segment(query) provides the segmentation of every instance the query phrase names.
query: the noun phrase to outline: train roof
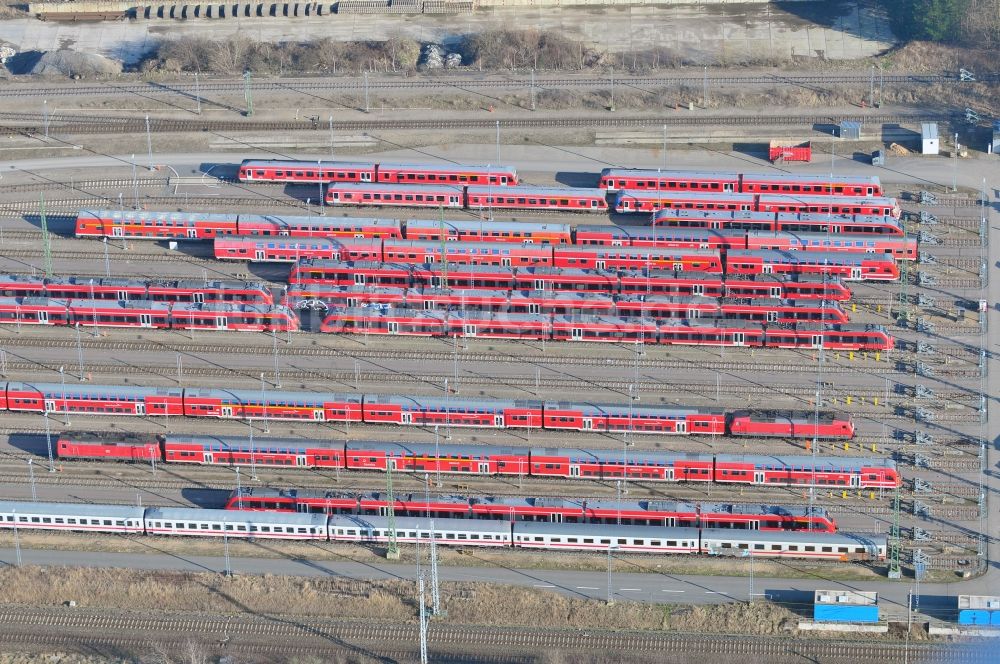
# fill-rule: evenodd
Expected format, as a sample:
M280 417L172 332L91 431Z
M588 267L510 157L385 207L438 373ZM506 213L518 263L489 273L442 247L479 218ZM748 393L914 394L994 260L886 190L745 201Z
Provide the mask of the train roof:
M657 320L649 317L630 316L601 315L581 313L570 313L566 314L553 314L552 319L553 325L572 325L582 323L590 325L601 325L614 327L623 326L635 328L640 327L656 329ZM519 320L518 316L523 316L528 314L506 314L513 320Z
M522 186L507 186L500 188L479 185L481 186L468 186L468 193L473 194L498 196L502 195L507 197L514 196L529 196L552 197L568 196L579 197L586 196L604 199L608 195L604 189L596 188L568 187L544 187Z
M401 307L382 308L370 307L330 307L328 314L348 317L371 318L375 317L390 318L403 318L427 320L433 320L443 322L450 312L442 310L430 310Z
M703 179L736 181L741 178L745 181L829 182L858 183L881 185L878 176L866 176L840 175L832 177L825 175L790 173L746 173L691 170L632 169L606 168L601 171L601 176L643 176L682 179Z
M719 454L715 456L717 462L726 463L742 463L769 466L823 470L858 469L866 467L896 468L896 461L884 458L864 457L798 456L775 456Z
M679 460L711 462L712 456L703 454L680 452L661 452L637 450L628 450L623 454L622 450L615 449L597 450L574 448L531 448L530 452L532 457L564 457L585 462L595 462L622 463L625 458L629 464L649 463L660 464L666 462Z
M359 227L363 226L372 227L400 228L400 220L383 218L333 217L317 216L287 216L265 215L241 215L239 217L239 223L268 224L277 228L289 228L293 226L300 228L328 228Z
M692 540L696 546L699 542L699 529L674 527L617 525L607 524L585 524L517 521L514 527L516 534L524 535L587 536L599 538L639 538L646 539L653 537L659 539Z
M779 421L790 420L799 421L804 420L813 421L816 415L813 411L771 410L745 410L735 410L731 414L733 418L740 417L748 417L756 421ZM835 411L823 410L818 413L820 423L828 424L835 420L849 421L851 418L849 414Z
M343 393L295 392L276 390L266 390L264 394L269 402L280 401L295 403L319 403L325 401L353 403L361 403L361 395ZM260 390L234 390L215 388L185 388L186 396L197 398L212 398L229 397L241 403L260 403L262 394Z
M654 212L654 219L674 219L678 220L695 219L726 221L774 221L776 213L742 210L737 211L725 210L676 208L666 207ZM745 195L751 197L753 195Z
M133 219L153 219L191 222L199 221L232 222L237 221L237 215L222 213L181 212L167 211L125 210L120 209L116 210L80 210L77 217L90 217L100 219L116 219L120 218Z
M59 439L78 442L100 442L106 444L135 444L158 443L161 435L148 433L109 431L91 431L71 430L60 433Z
M263 246L297 248L306 249L324 247L351 247L366 246L381 247L381 239L373 238L361 238L340 240L335 238L299 236L272 236L238 235L236 236L222 236L214 238L214 243L218 246L252 244L259 247Z
M110 393L116 396L145 397L150 396L181 396L184 388L174 387L148 387L126 386L100 385L91 384L83 385L68 383L64 385L60 383L42 383L10 382L6 384L8 390L19 391L36 390L42 393L57 395L65 394L66 398L76 398L85 395L91 396L96 395L102 396Z
M312 514L281 512L226 510L191 508L156 508L147 508L145 515L146 521L156 520L194 522L203 521L223 522L237 524L253 524L302 526L325 527L327 520L327 516L323 514Z
M374 167L376 162L360 162L320 160L314 161L284 160L268 159L246 159L241 164L242 167L251 166L281 166L297 168L305 168L317 166L328 168L351 168Z
M535 249L540 252L551 253L552 249L551 245L528 242L519 243L498 241L494 242L486 241L463 241L461 242L446 242L445 247L449 253L468 254L493 254L497 255L508 254L521 249ZM408 247L438 251L442 249L441 242L434 240L385 239L385 247L387 251L391 248Z
M459 397L421 396L414 397L397 395L367 394L364 397L366 405L402 405L419 408L432 406L436 408L449 407L454 410L461 408L479 408L491 410L501 408L531 408L541 406L540 402L515 400L478 400Z
M524 300L554 302L572 304L576 302L582 303L589 302L610 304L616 299L612 294L586 291L573 291L527 290L513 290L510 295L511 300Z
M235 303L229 302L213 303L184 302L180 303L167 303L173 312L233 313L284 314L291 315L291 310L284 305L276 304Z
M812 532L804 531L772 531L737 529L720 529L702 528L701 533L703 545L707 539L717 539L729 542L787 544L810 544L842 546L848 545L852 546L885 547L887 540L885 535L840 532L832 533L817 531Z
M706 203L721 201L737 202L749 205L753 204L757 195L753 194L713 192L707 192L699 190L676 191L672 190L664 190L660 191L647 189L622 189L617 194L617 199L628 198L637 198L645 200L659 200L665 202L668 206L671 199L704 201ZM772 213L768 218L774 218Z
M544 402L544 409L563 410L580 410L586 415L615 415L628 414L648 416L658 414L669 417L678 417L701 414L721 414L725 412L721 409L701 408L678 406L660 406L636 405L631 407L625 404L612 404L565 402Z
M894 256L881 253L857 253L830 251L774 250L730 250L728 254L729 259L759 257L764 260L779 260L788 262L817 264L827 262L833 265L846 264L850 263L857 264L867 260L874 260L880 262L895 262Z
M251 447L251 439L247 437L203 435L167 434L165 438L167 444L190 444L206 446L218 446L223 449ZM343 442L323 440L296 438L265 437L254 437L252 441L252 449L262 452L271 448L303 448L307 447L324 448L343 448Z
M564 248L560 250L571 259L574 253L602 254L618 256L635 255L640 257L647 255L651 258L661 257L682 256L719 257L718 250L710 249L675 247L652 247L642 246L636 247L600 245L574 245L570 248Z
M70 300L65 298L51 298L43 296L30 296L24 297L16 296L0 296L0 305L7 307L57 307L64 308L68 307Z
M516 169L512 166L498 165L471 165L457 164L423 163L383 162L379 162L378 166L380 170L387 168L402 170L446 172L458 172L502 175L506 173L515 173Z
M140 507L65 503L1 501L0 506L0 513L10 514L14 512L20 515L53 515L73 517L104 517L116 519L142 519L146 509Z
M873 205L879 204L896 206L897 202L895 198L875 196L869 197L836 196L822 195L810 195L771 193L760 193L758 200L762 202L772 202L783 200L795 203L803 203L813 205L823 205L830 206L834 203L844 206L868 204Z
M845 223L881 225L889 224L897 227L901 226L900 221L888 215L864 214L822 213L798 212L779 212L777 213L763 213L770 215L783 222L804 221L818 221L832 223Z
M525 275L541 277L555 276L564 277L571 277L580 279L593 278L603 278L613 277L615 273L607 271L576 268L569 268L549 266L519 266L516 268L505 268L508 269L515 269L518 276Z
M701 503L699 507L701 515L741 515L745 516L764 515L775 515L797 517L818 516L827 516L827 510L821 507L795 506L772 505Z
M494 520L480 520L447 518L405 517L396 516L395 521L396 530L424 530L429 531L433 521L435 533L448 532L466 532L470 531L505 535L509 535L512 527L508 521ZM389 518L379 516L368 516L330 515L329 520L329 527L356 528L364 530L385 529L389 527Z
M167 313L174 304L170 302L141 299L115 300L103 299L88 299L74 298L69 300L71 308L80 309L107 310L111 309L115 310L126 311L138 309L159 311Z
M701 178L726 179L738 180L739 174L735 172L695 171L655 169L625 168L606 168L601 171L601 176L641 176L674 178L678 179Z
M700 240L708 238L742 238L745 231L734 229L716 229L692 227L660 226L612 226L589 225L585 226L577 226L577 232L610 232L612 236L633 239L695 239Z
M838 246L845 241L864 241L874 247L876 243L895 242L911 242L916 243L916 235L901 236L884 234L864 233L837 233L786 231L752 230L747 232L748 236L754 238L765 238L786 239L797 238L811 242L821 242ZM744 231L737 231L742 235Z
M453 321L467 321L471 323L481 321L518 323L522 324L533 323L537 325L549 325L552 320L552 314L542 313L514 313L470 310L456 310L448 312L448 318Z
M568 234L571 228L568 224L516 221L512 222L465 220L408 219L404 222L407 228L424 229L431 228L437 230L443 226L446 231L470 230L487 232L502 231L556 232Z
M405 184L390 182L374 183L336 182L329 185L329 191L376 192L408 193L417 194L433 194L445 192L461 195L464 187L449 184L444 182L432 182L424 184ZM504 191L511 187L503 187Z
M322 258L304 257L299 260L298 265L302 267L312 267L330 269L338 269L351 271L358 270L393 270L409 272L418 267L412 264L403 263L372 261L346 261L330 258Z
M484 458L488 456L514 456L523 455L527 450L523 448L470 444L469 445L448 443L444 444L399 442L365 441L351 441L346 444L347 452L376 450L399 456L434 456L438 455L455 458Z

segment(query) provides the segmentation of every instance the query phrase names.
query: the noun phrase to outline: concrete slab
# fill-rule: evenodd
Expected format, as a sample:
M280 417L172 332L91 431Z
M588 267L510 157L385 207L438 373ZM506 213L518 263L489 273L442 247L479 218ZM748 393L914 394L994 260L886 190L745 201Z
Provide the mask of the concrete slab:
M818 49L829 59L866 57L889 48L894 41L885 16L871 8L845 5L845 14L837 23L841 29L819 26L780 8L755 5L688 5L672 7L648 6L601 8L562 7L543 10L532 8L493 9L460 16L436 15L335 15L300 18L238 18L211 20L137 20L119 23L57 23L26 19L0 21L0 39L21 51L70 48L94 52L132 64L143 58L158 40L184 34L218 39L240 34L267 41L297 41L325 37L341 40L377 40L400 34L422 41L450 41L459 35L507 25L529 25L536 28L559 30L571 38L582 39L596 49L623 53L666 45L677 53L698 62L741 61L750 58L786 58L790 56L816 55Z

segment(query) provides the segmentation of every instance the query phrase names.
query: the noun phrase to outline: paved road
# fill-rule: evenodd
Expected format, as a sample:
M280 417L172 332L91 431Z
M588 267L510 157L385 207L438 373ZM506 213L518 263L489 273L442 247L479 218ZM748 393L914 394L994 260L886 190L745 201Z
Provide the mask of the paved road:
M652 572L648 573L613 573L612 584L616 601L670 603L713 604L747 600L751 592L750 577L705 577ZM504 583L550 591L581 599L608 599L608 576L606 572L595 572L483 567L440 566L439 573L442 581ZM221 573L225 568L220 542L220 556L213 557L154 554L146 555L22 549L22 564L57 565ZM230 558L233 573L305 576L332 576L359 580L416 579L416 571L413 565L330 560ZM905 582L841 582L822 579L796 580L755 577L751 586L755 598L766 597L803 612L817 589L849 589L879 592L883 615L904 618L911 585ZM954 620L955 595L979 592L967 584L921 584L918 609L926 616L947 620ZM10 548L0 551L0 564L14 564L15 554Z

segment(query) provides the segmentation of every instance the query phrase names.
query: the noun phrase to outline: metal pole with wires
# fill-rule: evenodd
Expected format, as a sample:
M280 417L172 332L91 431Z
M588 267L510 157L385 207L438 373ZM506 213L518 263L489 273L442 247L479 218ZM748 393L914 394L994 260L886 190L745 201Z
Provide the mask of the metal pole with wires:
M29 458L27 461L29 473L29 479L30 483L31 493L32 502L37 502L37 494L35 478L33 468L33 459Z
M148 113L145 117L148 158L148 171L155 171L153 160L151 138L150 119Z
M52 438L48 412L47 408L43 415L45 426L48 457L48 466L49 464L48 472L52 473L55 472L54 461L52 447Z
M422 574L418 580L419 625L420 647L420 658L421 664L428 664L428 659L427 646L428 620L426 611L425 592L425 582Z
M432 615L436 616L441 615L439 586L438 565L438 561L436 549L436 532L433 518L430 522L430 532L431 536L430 543L431 586L432 600Z
M15 547L15 564L19 569L22 565L22 560L18 529L18 518L16 509L12 509L13 529L13 535Z

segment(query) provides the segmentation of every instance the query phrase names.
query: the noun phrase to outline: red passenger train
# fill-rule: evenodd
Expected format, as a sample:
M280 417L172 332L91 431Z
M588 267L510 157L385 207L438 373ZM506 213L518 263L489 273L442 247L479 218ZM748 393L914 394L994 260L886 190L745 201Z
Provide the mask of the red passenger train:
M27 325L145 328L195 330L270 331L290 331L299 329L298 316L285 306L223 303L166 302L143 300L61 300L46 298L18 298L0 297L0 323Z
M444 208L465 209L488 209L553 210L573 212L606 212L608 208L605 192L601 189L510 186L506 187L432 185L386 184L339 184L328 187L325 202L331 206L351 205L360 206Z
M241 182L309 183L352 183L455 184L490 184L496 186L509 186L518 184L517 172L513 167L500 165L472 166L449 164L394 163L327 161L258 160L244 160L239 167L238 176Z
M600 175L599 186L611 192L622 190L691 191L725 193L768 193L868 197L884 195L883 189L878 176L838 176L780 173L748 173L687 171L679 170L605 168Z
M156 302L222 304L228 303L241 304L269 305L274 303L272 295L264 282L175 280L148 280L113 278L84 279L77 277L64 277L50 278L15 275L0 275L0 296L23 298L49 298L71 300L81 299L126 301L131 300L147 300Z
M297 439L256 439L166 434L161 440L162 462L232 466L253 465L302 468L333 468L384 472L391 468L397 472L462 474L484 476L519 476L608 480L627 479L657 482L687 482L776 486L816 486L854 488L894 488L901 483L894 460L845 457L722 455L662 452L550 448L355 441L345 443ZM67 458L110 458L92 447L85 447L82 455ZM59 450L81 449L70 435L56 445Z
M904 230L899 220L886 215L786 213L708 210L668 207L659 210L652 215L652 226L663 226L725 230L802 232L837 234L841 233L904 236Z
M887 216L898 219L902 213L896 199L877 197L787 196L770 194L719 194L695 192L663 192L632 190L622 190L615 195L613 209L620 213L656 212L669 208L691 209L715 211L741 211L783 213L783 212L840 215L866 215Z
M380 395L214 389L204 388L166 388L9 382L0 384L0 410L13 412L177 416L220 419L275 419L347 422L412 426L445 425L485 428L534 428L581 431L728 435L767 437L813 437L848 440L854 433L854 425L849 415L825 412L804 430L793 424L816 415L802 412L740 411L728 414L720 410L664 406L629 407L621 404L568 403Z
M586 499L479 497L406 493L394 495L393 508L396 516L524 521L562 523L584 523L679 527L702 527L770 531L808 530L831 533L837 532L837 523L823 507L694 503L667 501L603 501ZM242 487L231 493L224 509L236 511L264 511L375 516L387 513L389 502L384 493L360 493L255 487Z
M851 292L838 277L815 274L766 274L738 275L732 278L699 272L652 270L624 271L592 270L540 267L522 268L486 266L448 266L447 272L439 265L417 265L306 259L293 266L289 279L292 287L314 285L330 288L358 286L373 288L439 288L443 287L477 290L524 290L552 292L584 292L610 294L652 294L663 295L795 299L820 299L844 301L850 298Z
M320 330L327 333L441 337L519 339L640 344L696 345L862 351L886 351L895 348L895 340L883 326L870 324L830 324L807 322L786 323L734 318L643 318L607 315L519 313L468 310L454 311L399 308L373 308L360 306L353 308L332 307L325 311Z

